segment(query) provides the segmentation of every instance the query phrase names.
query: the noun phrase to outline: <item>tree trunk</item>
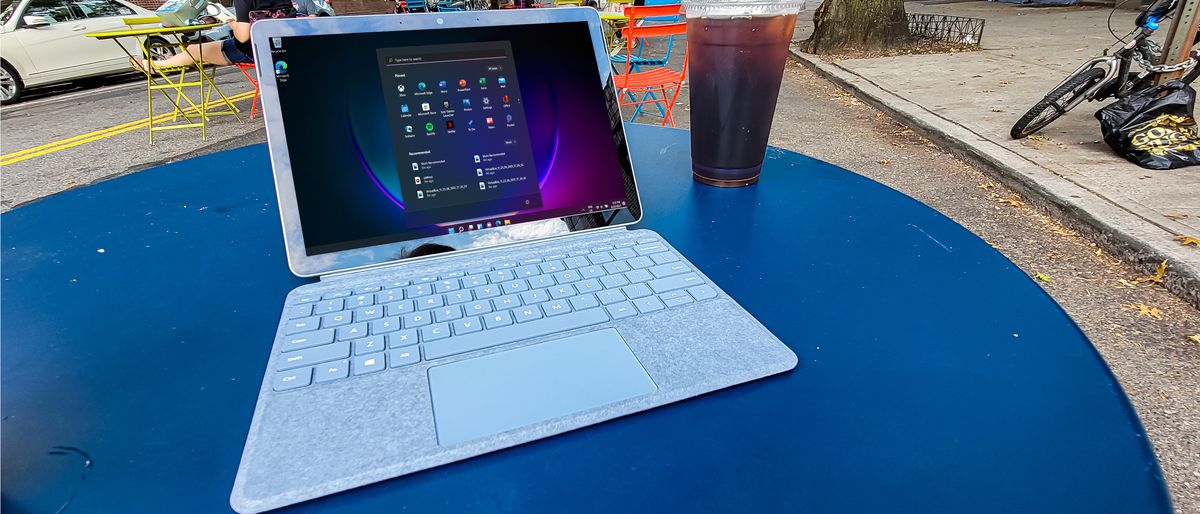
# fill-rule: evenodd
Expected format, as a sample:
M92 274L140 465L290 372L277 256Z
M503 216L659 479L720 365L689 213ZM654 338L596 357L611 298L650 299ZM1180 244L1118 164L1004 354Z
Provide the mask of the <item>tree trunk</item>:
M907 41L909 36L907 17L902 0L824 0L814 15L814 34L803 43L806 52L821 54L847 49L866 50L881 50L895 47Z

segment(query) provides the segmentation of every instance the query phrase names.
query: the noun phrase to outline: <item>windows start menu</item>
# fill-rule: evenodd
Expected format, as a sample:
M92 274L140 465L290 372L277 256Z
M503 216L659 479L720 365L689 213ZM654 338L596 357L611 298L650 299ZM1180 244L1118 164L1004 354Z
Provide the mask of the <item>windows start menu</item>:
M496 216L504 213L541 208L541 198L510 44L506 41L378 49L378 55L407 224L411 228Z

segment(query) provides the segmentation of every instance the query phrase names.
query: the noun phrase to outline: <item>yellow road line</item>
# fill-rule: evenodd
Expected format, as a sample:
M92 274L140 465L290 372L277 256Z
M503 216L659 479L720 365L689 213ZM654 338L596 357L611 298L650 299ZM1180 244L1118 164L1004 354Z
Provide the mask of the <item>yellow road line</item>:
M101 139L143 128L149 124L150 118L138 120L79 135L0 156L0 166L11 164L35 157L63 150ZM254 92L250 91L227 97L232 103L254 97ZM175 114L170 112L154 116L153 121L157 123L170 118ZM183 111L191 115L199 111L197 107L189 107Z

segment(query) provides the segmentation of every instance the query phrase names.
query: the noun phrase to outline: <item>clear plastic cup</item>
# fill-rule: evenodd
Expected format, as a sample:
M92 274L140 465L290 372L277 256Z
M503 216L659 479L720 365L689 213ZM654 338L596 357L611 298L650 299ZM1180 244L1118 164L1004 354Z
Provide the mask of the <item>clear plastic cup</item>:
M693 178L699 182L720 187L738 187L757 183L765 155L771 125L797 14L804 5L804 0L775 1L702 0L684 0L687 22L687 33Z

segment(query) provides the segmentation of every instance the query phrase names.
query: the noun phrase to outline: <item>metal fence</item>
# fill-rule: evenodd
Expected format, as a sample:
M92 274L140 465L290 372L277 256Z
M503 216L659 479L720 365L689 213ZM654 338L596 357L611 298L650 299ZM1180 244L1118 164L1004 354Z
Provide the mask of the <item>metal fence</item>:
M945 15L923 14L909 14L909 31L912 36L977 47L981 40L985 23L985 19Z

